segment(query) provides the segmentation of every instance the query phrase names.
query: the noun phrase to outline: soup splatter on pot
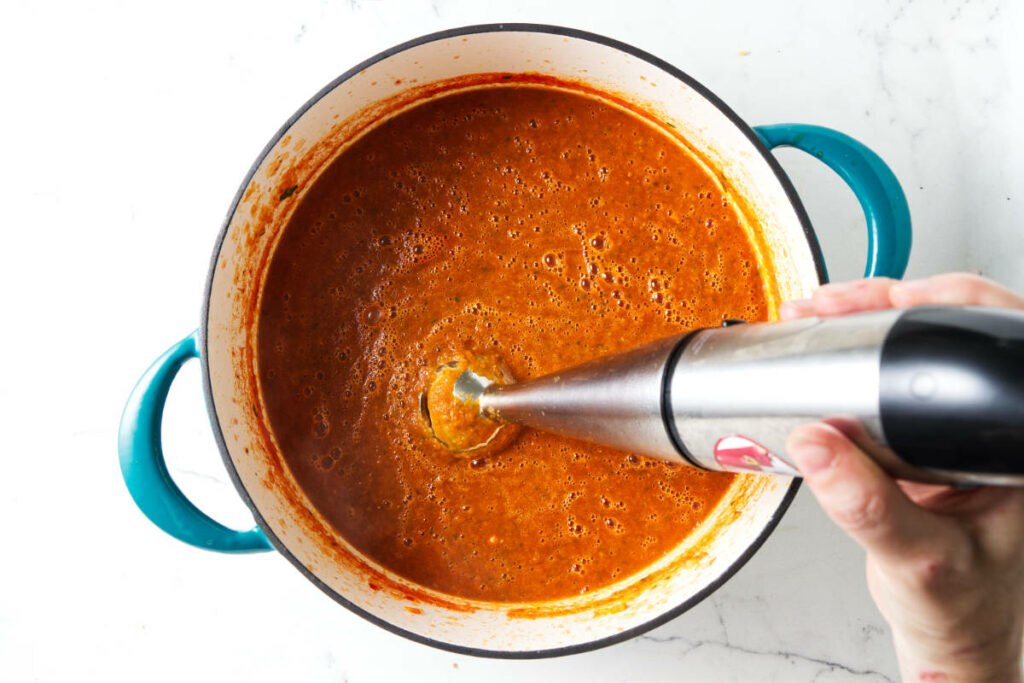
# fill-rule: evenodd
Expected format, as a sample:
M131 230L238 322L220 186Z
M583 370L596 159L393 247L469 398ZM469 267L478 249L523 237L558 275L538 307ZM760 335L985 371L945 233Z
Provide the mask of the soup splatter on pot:
M431 435L419 403L440 364L472 356L500 358L515 379L524 380L691 328L718 324L723 318L768 319L769 291L741 213L706 164L669 131L623 106L587 93L506 76L482 87L443 93L385 119L349 145L304 193L273 254L259 304L257 362L262 399L283 458L310 501L341 536L371 560L425 587L455 596L499 602L540 602L596 591L644 569L678 546L710 513L731 483L732 475L709 473L524 429L501 451L460 458Z

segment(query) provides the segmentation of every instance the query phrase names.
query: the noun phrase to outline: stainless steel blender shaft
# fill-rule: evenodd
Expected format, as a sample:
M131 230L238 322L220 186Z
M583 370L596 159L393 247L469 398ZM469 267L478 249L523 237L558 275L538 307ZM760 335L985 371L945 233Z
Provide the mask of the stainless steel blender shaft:
M479 397L481 413L498 420L514 422L538 429L667 460L679 461L681 456L666 429L662 409L662 395L669 359L685 335L679 335L654 342L623 353L605 357L527 382L488 386Z
M927 482L1024 485L1024 314L980 308L930 308L879 311L838 318L724 325L664 339L526 382L482 387L477 399L483 415L641 454L715 470L799 475L785 452L785 440L795 427L813 421L827 421L843 431L893 476Z

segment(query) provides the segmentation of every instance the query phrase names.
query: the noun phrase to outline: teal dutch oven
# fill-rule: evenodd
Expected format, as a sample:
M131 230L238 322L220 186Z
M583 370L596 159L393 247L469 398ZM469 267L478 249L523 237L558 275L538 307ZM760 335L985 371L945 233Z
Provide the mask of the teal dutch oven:
M146 371L130 396L120 424L119 455L124 479L138 508L159 528L183 542L208 550L236 554L277 550L331 598L376 624L410 639L456 652L515 658L551 656L588 650L634 637L684 612L720 586L754 553L779 521L796 492L798 481L780 477L734 485L718 508L742 505L744 513L728 524L716 523L717 507L701 531L653 567L593 594L539 605L479 602L433 593L373 564L327 526L303 495L281 459L265 418L255 374L255 316L266 266L287 219L316 172L381 104L414 99L416 87L481 72L539 72L626 98L676 128L698 152L713 163L725 183L755 215L782 299L806 297L827 275L818 242L796 192L770 150L789 145L810 154L838 173L857 195L866 217L868 242L865 276L901 277L908 261L912 233L907 203L894 174L876 154L849 136L817 125L789 124L750 127L705 86L666 62L621 42L571 29L539 25L509 24L469 27L428 35L387 50L350 69L317 93L289 119L259 155L239 189L213 251L199 328L171 347ZM233 530L208 517L184 496L168 473L161 447L161 417L168 390L182 364L198 357L213 434L233 483L252 512L257 526L246 530ZM683 571L670 571L698 542L707 550Z

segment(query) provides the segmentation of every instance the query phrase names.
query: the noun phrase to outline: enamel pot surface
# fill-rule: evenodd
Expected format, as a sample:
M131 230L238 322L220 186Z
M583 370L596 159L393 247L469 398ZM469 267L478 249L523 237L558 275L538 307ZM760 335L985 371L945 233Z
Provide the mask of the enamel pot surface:
M143 376L130 398L120 425L119 454L126 483L139 508L159 527L187 543L217 551L246 552L276 549L332 598L376 624L414 640L453 651L500 657L539 657L582 651L624 640L671 619L703 599L725 581L754 553L778 522L795 493L799 481L782 477L739 476L707 520L678 549L638 574L588 595L540 604L487 603L456 598L424 589L371 563L336 534L309 503L279 455L260 400L255 369L256 310L269 259L292 210L327 161L383 113L397 111L461 78L481 73L535 73L582 85L638 106L680 133L754 216L762 232L762 258L772 269L780 300L807 296L826 276L817 241L792 186L769 151L777 145L794 145L820 158L851 184L865 211L869 234L867 275L901 276L910 250L910 221L904 196L891 172L874 153L845 135L820 127L791 124L751 128L706 88L665 62L614 40L563 28L533 25L473 26L426 36L392 48L351 69L318 93L289 120L261 153L240 188L213 253L200 329L169 349ZM259 525L248 531L231 530L210 519L183 496L168 475L160 446L160 420L168 388L181 365L192 356L200 359L212 429L234 483Z

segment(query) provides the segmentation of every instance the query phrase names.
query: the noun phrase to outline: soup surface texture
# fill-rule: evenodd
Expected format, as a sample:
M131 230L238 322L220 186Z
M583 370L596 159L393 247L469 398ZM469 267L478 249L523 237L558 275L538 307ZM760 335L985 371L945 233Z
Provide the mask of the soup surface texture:
M338 156L303 194L270 262L259 309L257 362L263 402L282 456L311 502L347 541L375 562L423 586L455 596L502 602L539 602L592 592L641 571L678 546L716 505L733 479L525 429L507 449L481 458L457 458L429 435L418 404L438 365L468 352L499 356L519 381L699 326L716 326L724 318L767 319L769 303L755 251L732 200L705 165L673 136L638 114L596 96L536 83L500 80L485 87L454 91L422 102L373 127Z

